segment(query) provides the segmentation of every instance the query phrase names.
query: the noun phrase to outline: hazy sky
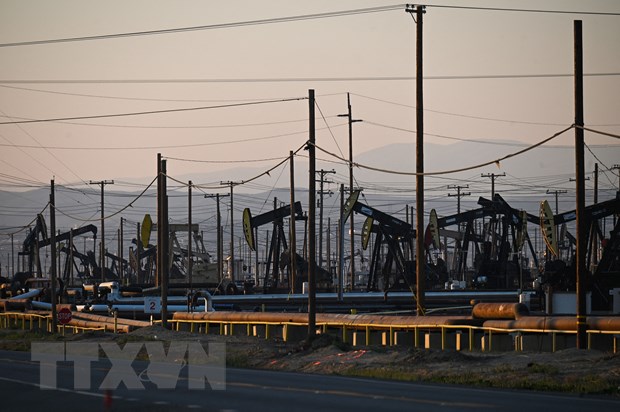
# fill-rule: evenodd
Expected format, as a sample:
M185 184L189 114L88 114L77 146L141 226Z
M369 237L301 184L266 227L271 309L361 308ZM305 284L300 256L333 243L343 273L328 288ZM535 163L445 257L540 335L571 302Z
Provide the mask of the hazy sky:
M190 177L205 190L231 179L245 180L271 168L308 140L308 89L315 89L317 100L317 145L333 153L348 158L347 120L336 115L347 112L346 92L351 93L353 117L364 121L354 125L354 159L382 149L386 151L369 166L404 172L414 171L414 151L402 153L403 145L415 143L415 23L402 4L382 0L248 1L64 1L0 0L0 124L0 190L21 190L55 183L89 190L86 200L66 193L60 199L73 214L91 218L98 215L97 188L86 184L89 180L115 179L113 190L140 190L155 176L157 152L168 158L168 175L184 182ZM573 21L583 20L584 64L585 78L585 123L595 129L620 135L620 15L570 14L556 11L576 11L620 14L620 2L613 0L429 1L424 20L424 61L425 145L459 147L448 156L430 155L424 169L436 171L497 159L542 140L574 123L573 60ZM527 210L534 213L547 188L568 189L566 209L570 209L574 164L571 157L548 173L525 155L501 163L469 171L455 183L471 183L471 205L481 193L488 195L489 181L480 174L510 172L498 182L534 194ZM601 162L603 199L614 197L620 159L620 142L614 138L586 132L588 173L593 162ZM407 197L402 204L389 206L402 215L405 203L414 203L414 177L364 171L362 186ZM12 225L25 225L45 206L15 195L16 204L0 205L0 227L5 235ZM445 200L444 213L455 213L455 200L447 197L447 185L454 183L449 175L442 180L427 178L427 196ZM288 186L287 163L251 184L256 191ZM337 169L333 182L349 184L346 164L319 151L317 168ZM529 155L544 159L550 145L570 155L575 133L571 130ZM555 13L479 10L444 6L449 5L547 10ZM235 201L235 207L269 207L271 200L247 197ZM307 159L301 150L296 171L298 180L307 185ZM113 35L194 27L202 29L169 33L126 36ZM213 210L197 204L198 221L212 222ZM16 121L102 116L123 116L16 124ZM137 222L151 209L146 205L125 211ZM106 209L113 212L126 205L129 199L111 197ZM327 17L277 22L273 19L328 13ZM330 12L377 8L366 13L332 16ZM337 199L333 196L327 216L337 217ZM193 110L130 116L124 114L183 109ZM84 223L63 218L67 227ZM239 169L233 179L229 169ZM60 38L76 41L49 42ZM185 219L180 210L175 219Z
M387 144L413 141L415 135L383 126L415 130L414 109L369 99L379 99L413 107L415 92L413 80L263 82L258 79L390 77L415 75L415 23L402 7L391 11L281 23L85 41L0 48L0 110L4 120L60 118L184 108L306 96L310 87L316 90L317 102L344 154L348 143L344 119L333 117L346 111L346 92L351 92L354 115L370 123L356 125L355 150L356 154ZM586 122L611 132L619 132L620 73L620 17L487 11L428 7L424 23L425 98L427 143L455 143L438 135L466 139L502 139L534 144L573 121L573 90L571 77L499 79L432 79L439 76L571 74L573 69L573 19L583 19L585 73L617 73L613 76L586 78ZM94 179L136 178L154 175L156 154L182 159L235 161L285 157L307 140L307 100L153 115L0 126L1 173L46 183L54 176L60 184ZM384 1L182 1L1 1L0 6L0 44L221 24L398 4ZM428 2L434 4L612 12L620 13L618 1L498 1ZM171 176L228 167L232 165L169 161ZM317 143L330 150L339 150L321 118ZM589 144L617 144L617 140L588 134ZM571 144L572 132L552 143ZM414 165L390 165L392 169L412 171ZM515 121L510 123L461 116ZM236 79L231 82L211 82L216 79ZM506 148L498 148L498 155L511 151ZM265 169L277 163L266 161Z
M59 185L83 185L90 180L116 179L115 190L122 189L121 181L144 184L155 176L157 152L168 158L168 174L183 181L190 175L195 183L207 186L231 179L226 172L213 176L213 172L234 168L253 168L243 180L272 167L308 140L308 100L265 103L261 101L306 97L310 88L317 92L317 144L331 152L348 157L347 120L336 116L346 112L346 93L350 91L354 117L365 121L355 124L354 156L389 145L415 142L414 80L401 78L415 75L415 23L402 4L381 0L299 1L50 1L0 0L0 122L93 116L230 105L226 107L146 115L0 125L0 189L17 190L28 186L47 185L53 177ZM442 7L448 5L620 13L620 2L615 0L567 1L470 1L430 1L424 18L425 142L429 145L462 144L460 165L481 154L479 141L515 143L484 146L485 161L495 159L547 138L573 123L573 20L583 19L584 73L609 75L585 77L585 120L595 129L620 134L620 16L495 11ZM620 141L586 132L586 143L611 166L620 161ZM144 32L208 25L209 29L29 45L12 43ZM396 6L370 13L272 23L269 19L375 7ZM395 161L402 153L387 156L374 166L399 171L414 171L413 151L410 162ZM265 188L288 186L288 165L259 181ZM318 168L340 167L335 182L348 182L345 165L322 153ZM565 148L545 151L550 161L574 142L573 130L550 142ZM456 158L441 159L425 167L434 171L452 169ZM611 190L618 177L605 169L601 185ZM388 182L396 179L392 175L378 174L366 178L366 182ZM470 171L470 176L505 170L491 166ZM518 179L540 172L522 167ZM551 177L561 187L569 182L567 176Z

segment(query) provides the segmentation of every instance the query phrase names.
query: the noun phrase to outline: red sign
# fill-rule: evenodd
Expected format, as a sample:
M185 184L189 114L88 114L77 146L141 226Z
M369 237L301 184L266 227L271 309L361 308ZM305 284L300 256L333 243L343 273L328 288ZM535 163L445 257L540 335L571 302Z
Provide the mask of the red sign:
M58 311L57 316L57 318L59 323L64 325L69 323L71 321L72 317L72 313L70 309L66 308L62 308Z

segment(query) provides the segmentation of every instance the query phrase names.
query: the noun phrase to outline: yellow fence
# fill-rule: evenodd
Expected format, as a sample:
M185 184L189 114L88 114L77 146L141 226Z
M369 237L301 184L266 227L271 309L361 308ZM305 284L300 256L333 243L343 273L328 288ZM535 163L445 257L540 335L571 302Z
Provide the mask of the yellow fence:
M404 345L417 348L494 351L511 350L519 351L535 349L553 351L571 346L570 340L575 338L576 330L508 329L463 325L392 325L327 322L317 324L317 333L337 335L345 342L358 346L383 345L387 346ZM229 335L240 334L268 339L279 337L286 341L301 340L306 336L307 323L299 322L263 322L216 320L190 320L172 319L168 321L177 332L182 328L194 333L208 333L214 329L221 335ZM16 312L0 312L0 328L51 332L52 324L51 315ZM588 342L587 349L600 349L617 353L620 331L587 330ZM87 327L68 325L57 325L57 333L64 334L67 329L74 334L97 330L105 331L105 326L97 327Z
M336 323L328 323L317 323L317 332L336 334L346 343L352 343L357 346L369 346L378 340L377 336L381 338L380 344L386 346L405 345L445 350L450 349L475 351L479 349L485 351L506 350L506 342L509 341L510 350L523 351L525 338L531 337L547 340L546 345L553 352L566 347L566 343L559 345L559 339L566 341L567 337L575 339L576 331L570 330L510 329L478 326L460 325L391 325ZM271 339L277 334L285 341L291 340L291 328L302 328L302 332L296 336L304 335L303 330L307 330L307 324L296 322L258 322L215 320L190 320L174 319L169 321L178 332L184 324L187 331L207 333L214 327L222 335L243 334L249 336L260 336L266 339ZM620 331L587 330L588 342L587 348L608 350L617 353ZM595 344L594 339L603 335L608 338L603 344ZM399 334L410 333L412 338L398 339ZM357 339L359 333L364 338L361 342ZM257 333L257 327L262 327L262 333ZM282 331L279 335L274 331L278 328ZM425 339L423 344L422 333Z
M17 329L35 331L44 331L51 332L52 328L52 319L51 315L46 315L18 312L4 312L0 314L0 327L4 329ZM64 336L67 330L74 334L83 333L91 331L103 330L105 333L105 327L85 327L70 325L57 325L57 333L60 333Z

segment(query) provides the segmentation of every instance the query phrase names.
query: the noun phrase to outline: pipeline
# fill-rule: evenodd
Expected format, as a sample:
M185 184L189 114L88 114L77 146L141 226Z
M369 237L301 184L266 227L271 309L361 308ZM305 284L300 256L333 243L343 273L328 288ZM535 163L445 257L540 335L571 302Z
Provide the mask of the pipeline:
M525 304L521 303L476 303L472 309L472 317L476 319L518 319L529 315L529 309Z
M101 323L114 323L114 318L106 316L87 313L79 312L73 312L72 315L73 319L77 319L84 320ZM118 325L126 325L135 328L150 326L150 322L123 318L117 317L116 321Z
M484 327L504 329L529 329L545 331L550 330L576 331L576 316L530 316L512 320L488 320L483 323ZM606 331L620 331L620 317L595 317L591 316L586 318L587 329Z
M31 303L29 299L4 299L0 301L0 312L19 311L25 311L31 308Z
M316 324L356 325L410 326L421 325L430 326L461 325L469 325L473 322L478 323L469 316L394 316L361 314L355 315L345 314L317 313L316 318ZM304 313L251 312L213 312L191 313L175 312L172 320L187 321L258 323L294 323L305 324L308 320L308 314Z

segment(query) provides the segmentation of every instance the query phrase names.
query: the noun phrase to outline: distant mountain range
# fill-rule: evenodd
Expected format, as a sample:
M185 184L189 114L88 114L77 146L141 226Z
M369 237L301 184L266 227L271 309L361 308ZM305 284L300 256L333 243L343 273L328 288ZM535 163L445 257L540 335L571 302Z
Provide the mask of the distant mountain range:
M478 176L482 173L506 173L517 178L574 174L574 150L565 148L540 148L502 162L499 169L494 165L445 176L447 187L451 179L465 179L469 176ZM425 171L430 172L462 168L482 163L500 157L497 146L488 144L456 143L448 145L425 144ZM6 234L31 221L49 200L49 188L43 188L25 192L0 191L0 233ZM60 188L56 194L58 210L57 227L62 230L87 224L70 216L76 215L82 218L97 219L99 197L94 189L87 198L81 192ZM382 169L402 171L415 171L415 151L412 143L387 145L378 149L357 155L354 162ZM241 238L241 210L253 201L268 199L263 205L263 212L270 209L274 196L286 203L290 200L288 170L284 170L278 182L277 187L270 191L251 189L241 186L235 188L235 192L243 196L235 197L235 233ZM155 189L150 189L144 197L106 223L106 239L115 237L121 215L130 221L139 222L147 211L155 219ZM245 167L175 177L182 180L191 180L196 184L225 181L243 181L264 172L265 168ZM377 188L363 200L374 202L387 213L398 213L398 218L405 219L404 204L414 205L415 198L412 191L404 194L377 194ZM408 182L413 191L415 176L383 173L356 167L354 171L357 182L390 182L391 186ZM307 211L308 163L306 158L301 158L295 164L297 198ZM187 217L185 189L170 197L171 219L182 221ZM445 199L428 200L425 207L427 214L432 207L437 207L440 215L455 213L455 200L451 199L448 207ZM620 158L620 145L616 148L597 151L598 160L609 166L617 163ZM112 205L106 206L106 216L127 205L139 192L126 192L121 199L115 198ZM526 209L531 213L536 213L536 201L522 202L519 197L504 196L513 207ZM207 202L194 204L203 211L201 227L213 228L215 221L213 217L205 218ZM348 176L348 166L323 162L321 167L337 170L339 176ZM462 211L476 207L477 196L463 199ZM596 160L586 151L586 172L592 171ZM513 146L503 146L500 151L505 154L515 152L520 148ZM110 186L106 189L116 193L125 188ZM222 211L224 224L228 225L225 206ZM0 253L7 253L6 238ZM332 198L329 204L337 208L338 202ZM20 232L15 239L23 239L25 232ZM214 210L214 202L208 202L208 207ZM153 177L145 177L144 182L151 181ZM132 235L132 229L127 229L128 237ZM83 211L75 205L84 204ZM226 193L228 189L221 189L219 193ZM66 209L73 212L63 214Z

